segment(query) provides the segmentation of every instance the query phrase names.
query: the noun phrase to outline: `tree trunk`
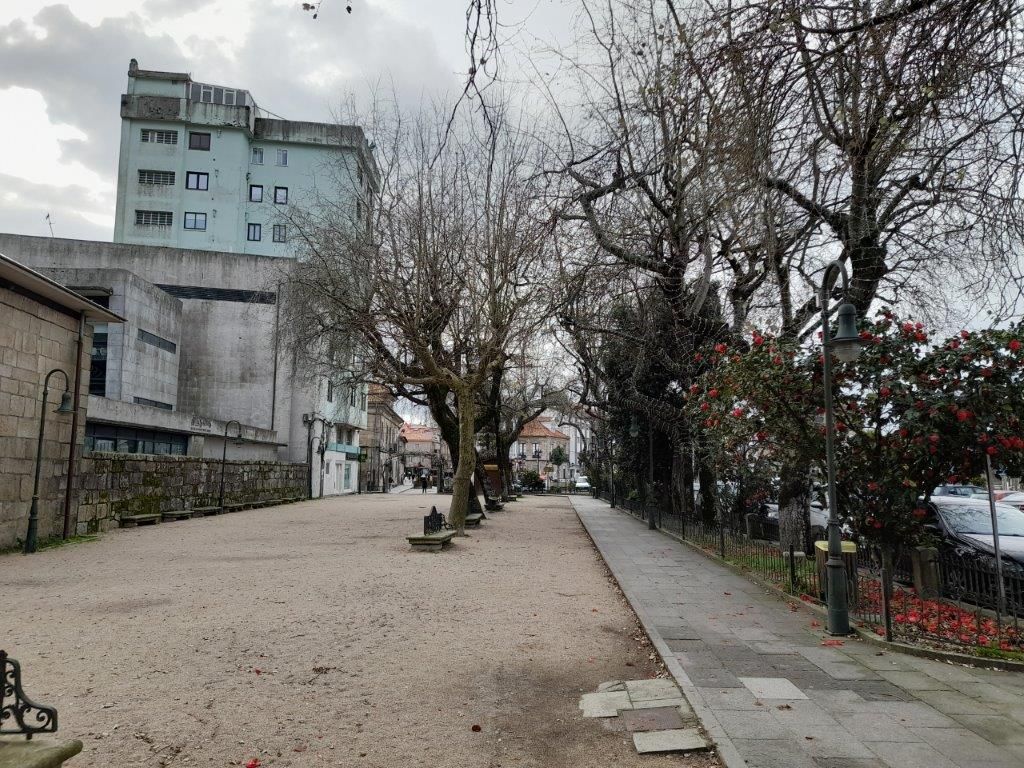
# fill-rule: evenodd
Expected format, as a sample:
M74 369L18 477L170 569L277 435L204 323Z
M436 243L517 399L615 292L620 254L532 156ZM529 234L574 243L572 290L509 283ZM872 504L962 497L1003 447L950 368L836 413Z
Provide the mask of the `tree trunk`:
M801 462L783 465L780 475L779 517L780 549L786 553L791 546L798 551L805 551L808 541L810 490L809 469L806 464ZM810 556L814 552L806 552Z
M443 440L448 445L453 464L453 471L457 471L459 466L459 433L460 429L457 417L447 403L447 396L448 390L440 387L427 387L427 395L431 414L438 426ZM483 509L476 492L471 492L469 500L469 513L482 513Z
M450 523L455 529L457 535L464 535L465 522L471 497L476 497L472 487L472 478L476 463L474 442L475 428L474 410L475 406L473 392L465 388L456 391L457 401L459 434L458 435L458 464L454 475L452 499L448 517Z

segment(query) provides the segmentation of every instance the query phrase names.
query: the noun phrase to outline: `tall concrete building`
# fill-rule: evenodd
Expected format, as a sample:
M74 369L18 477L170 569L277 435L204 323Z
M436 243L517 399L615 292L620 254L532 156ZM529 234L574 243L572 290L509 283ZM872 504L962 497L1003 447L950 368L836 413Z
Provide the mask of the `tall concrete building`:
M327 198L342 211L348 210L354 224L367 220L370 192L378 182L371 149L360 127L277 119L260 109L248 90L193 81L189 73L142 70L134 58L129 65L127 92L121 96L121 131L114 242L285 257L293 255L293 229L288 218L295 205L312 205L317 195Z

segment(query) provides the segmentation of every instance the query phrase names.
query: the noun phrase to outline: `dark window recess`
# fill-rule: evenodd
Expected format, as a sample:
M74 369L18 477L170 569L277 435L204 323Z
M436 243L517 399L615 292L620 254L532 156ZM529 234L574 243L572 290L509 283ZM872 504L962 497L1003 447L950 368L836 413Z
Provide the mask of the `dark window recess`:
M86 422L85 451L132 453L164 455L186 455L188 446L188 436L184 434L116 426L91 422Z
M141 129L141 142L146 143L177 144L178 135L176 131L172 131L153 129Z
M287 240L287 234L286 225L273 225L273 242L278 243L285 243Z
M205 133L189 132L189 150L198 150L209 151L211 147L211 134Z
M90 360L89 394L102 397L106 395L107 347L107 332L94 332Z
M205 213L193 212L186 212L183 219L184 225L184 229L189 230L196 230L205 231L207 217Z
M247 241L261 241L261 224L248 224L247 231Z
M333 402L333 382L329 380L327 382L327 391L326 396L327 402Z
M265 304L272 305L276 303L276 294L272 292L263 292L246 290L218 288L199 286L185 286L161 284L157 284L157 287L176 298L186 299Z
M136 396L137 397L133 397L133 402L137 404L148 406L170 411L173 410L173 406L170 404Z
M168 340L141 329L138 329L138 339L151 345L156 346L172 353L176 353L176 344Z
M287 204L288 200L288 187L274 187L274 200L275 204Z

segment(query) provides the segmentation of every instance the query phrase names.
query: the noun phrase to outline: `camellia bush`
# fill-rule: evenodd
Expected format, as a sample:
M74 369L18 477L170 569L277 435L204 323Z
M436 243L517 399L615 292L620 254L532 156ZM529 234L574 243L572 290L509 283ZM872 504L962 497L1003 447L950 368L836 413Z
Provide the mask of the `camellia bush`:
M1020 474L1024 466L1024 330L1021 326L966 332L936 342L922 323L900 320L887 309L862 327L863 353L850 365L833 361L838 496L841 514L860 535L878 544L903 545L918 540L925 511L922 505L937 484L963 482L984 473L986 459L1011 474ZM787 345L756 331L746 349L732 350L720 343L699 355L710 369L689 391L687 408L693 423L700 426L722 478L732 479L751 473L772 477L785 463L804 463L825 477L821 345Z

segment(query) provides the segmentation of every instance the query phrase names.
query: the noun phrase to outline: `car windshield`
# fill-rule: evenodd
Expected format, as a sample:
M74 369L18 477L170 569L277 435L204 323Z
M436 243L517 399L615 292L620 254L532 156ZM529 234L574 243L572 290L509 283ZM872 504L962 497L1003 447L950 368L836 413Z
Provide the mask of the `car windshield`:
M970 505L944 505L938 506L938 511L947 525L955 532L965 534L992 535L992 524L989 510L985 507ZM996 503L996 513L1000 537L1005 536L1024 536L1024 513L1015 508Z

